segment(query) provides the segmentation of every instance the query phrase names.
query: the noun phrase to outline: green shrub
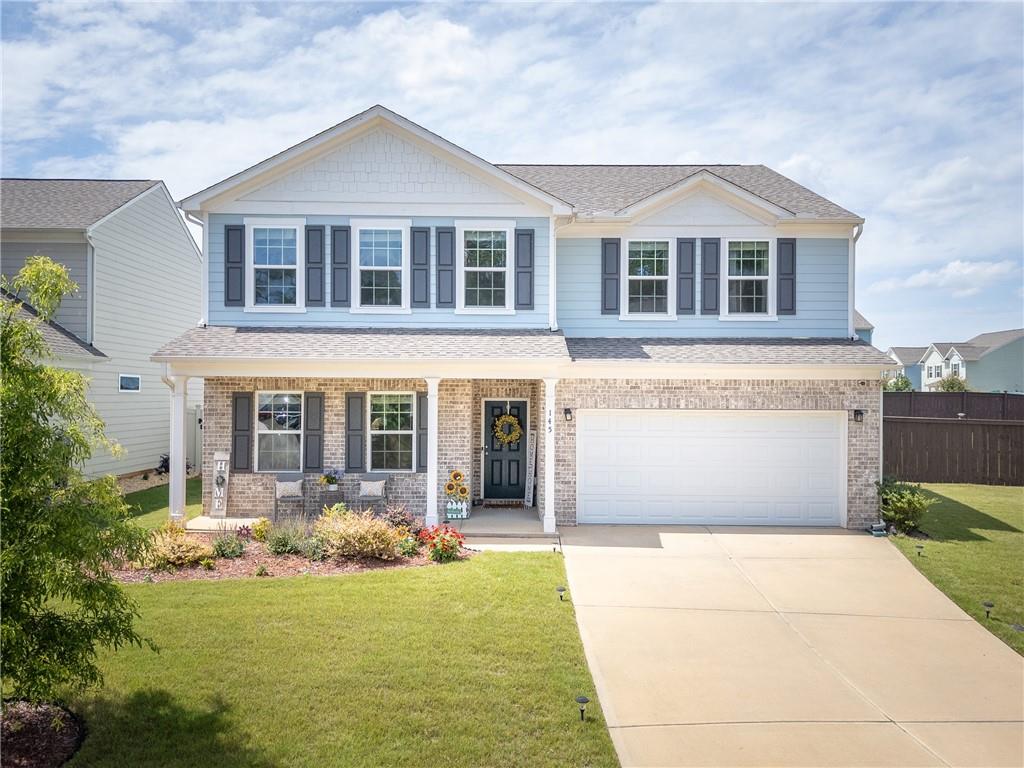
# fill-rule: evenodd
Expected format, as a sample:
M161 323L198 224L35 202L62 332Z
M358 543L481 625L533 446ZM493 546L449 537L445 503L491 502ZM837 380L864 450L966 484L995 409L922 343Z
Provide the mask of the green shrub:
M399 540L397 547L398 553L404 557L414 557L419 553L420 545L419 539L415 536L410 534Z
M213 542L213 550L215 557L222 558L232 559L240 557L244 554L246 547L245 540L241 538L233 532L224 531L215 538Z
M200 561L200 565L204 570L211 571L215 569L215 563L213 559L205 558Z
M881 514L886 525L895 527L897 531L902 533L912 531L917 529L925 512L936 500L927 496L919 485L903 482L890 478L885 478L881 483L877 483Z
M190 538L181 524L169 521L153 532L151 544L147 559L147 565L158 570L166 570L197 565L202 559L213 558L213 551L210 546L194 538Z
M325 560L327 556L323 541L314 535L305 539L302 545L302 550L301 554L311 561L320 561Z
M258 577L267 576L269 575L269 571L267 569L265 565L261 564L255 569L254 575Z
M305 525L295 522L287 522L271 528L266 535L266 544L268 551L275 555L303 554L305 543L308 536Z
M337 505L326 510L323 516L316 521L314 527L315 537L321 541L326 555L332 559L345 558L373 558L383 560L393 560L396 556L398 542L406 535L387 522L377 518L370 512L351 512Z
M265 517L261 517L251 526L252 536L256 541L265 542L267 539L267 535L271 528L271 522Z

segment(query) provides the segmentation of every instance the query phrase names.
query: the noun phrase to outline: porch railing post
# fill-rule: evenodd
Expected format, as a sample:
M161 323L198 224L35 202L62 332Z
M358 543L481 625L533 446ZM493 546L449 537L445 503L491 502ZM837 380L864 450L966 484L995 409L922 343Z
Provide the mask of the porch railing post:
M427 378L427 415L428 419L427 440L427 488L425 521L427 526L437 525L439 521L438 506L438 452L439 430L439 405L438 401L439 385L440 378Z
M556 438L555 405L555 398L556 386L558 379L547 377L544 381L545 387L544 414L544 482L543 509L543 529L545 533L556 533L556 521L554 497L555 493Z

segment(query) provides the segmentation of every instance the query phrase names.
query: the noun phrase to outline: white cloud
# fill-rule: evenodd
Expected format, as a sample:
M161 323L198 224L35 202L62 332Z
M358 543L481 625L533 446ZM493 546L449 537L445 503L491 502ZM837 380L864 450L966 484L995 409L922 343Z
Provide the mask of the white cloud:
M953 297L965 297L977 295L986 287L1021 270L1021 265L1010 260L997 261L968 261L956 260L936 269L925 269L903 278L888 278L872 284L870 290L877 292L888 292L907 289L935 288L949 289Z

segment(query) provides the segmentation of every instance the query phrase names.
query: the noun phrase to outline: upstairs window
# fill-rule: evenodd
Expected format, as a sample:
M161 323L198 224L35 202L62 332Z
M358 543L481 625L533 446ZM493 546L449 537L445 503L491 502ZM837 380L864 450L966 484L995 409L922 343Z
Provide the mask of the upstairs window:
M727 292L727 314L769 314L769 298L770 258L768 241L728 241Z
M508 235L506 231L496 230L469 230L464 233L464 279L465 297L464 306L469 307L502 308L506 306L507 298Z
M409 312L409 281L410 277L409 236L411 221L401 220L360 220L353 224L353 239L355 251L354 268L352 272L353 311L393 313Z
M294 228L272 227L254 227L253 232L254 291L254 305L297 305L297 233Z
M669 314L669 281L670 277L669 242L662 240L641 240L628 242L627 275L627 306L629 314Z

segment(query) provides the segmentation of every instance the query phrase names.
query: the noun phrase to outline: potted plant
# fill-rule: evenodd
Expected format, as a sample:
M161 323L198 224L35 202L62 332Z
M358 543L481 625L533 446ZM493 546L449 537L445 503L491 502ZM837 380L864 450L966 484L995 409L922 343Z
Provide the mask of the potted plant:
M337 491L341 476L341 472L337 470L326 470L320 477L318 482L323 486L326 486L328 491Z
M464 473L456 469L451 472L445 486L445 493L447 497L446 513L447 519L465 519L469 517L470 499L469 487L464 483L465 479Z

